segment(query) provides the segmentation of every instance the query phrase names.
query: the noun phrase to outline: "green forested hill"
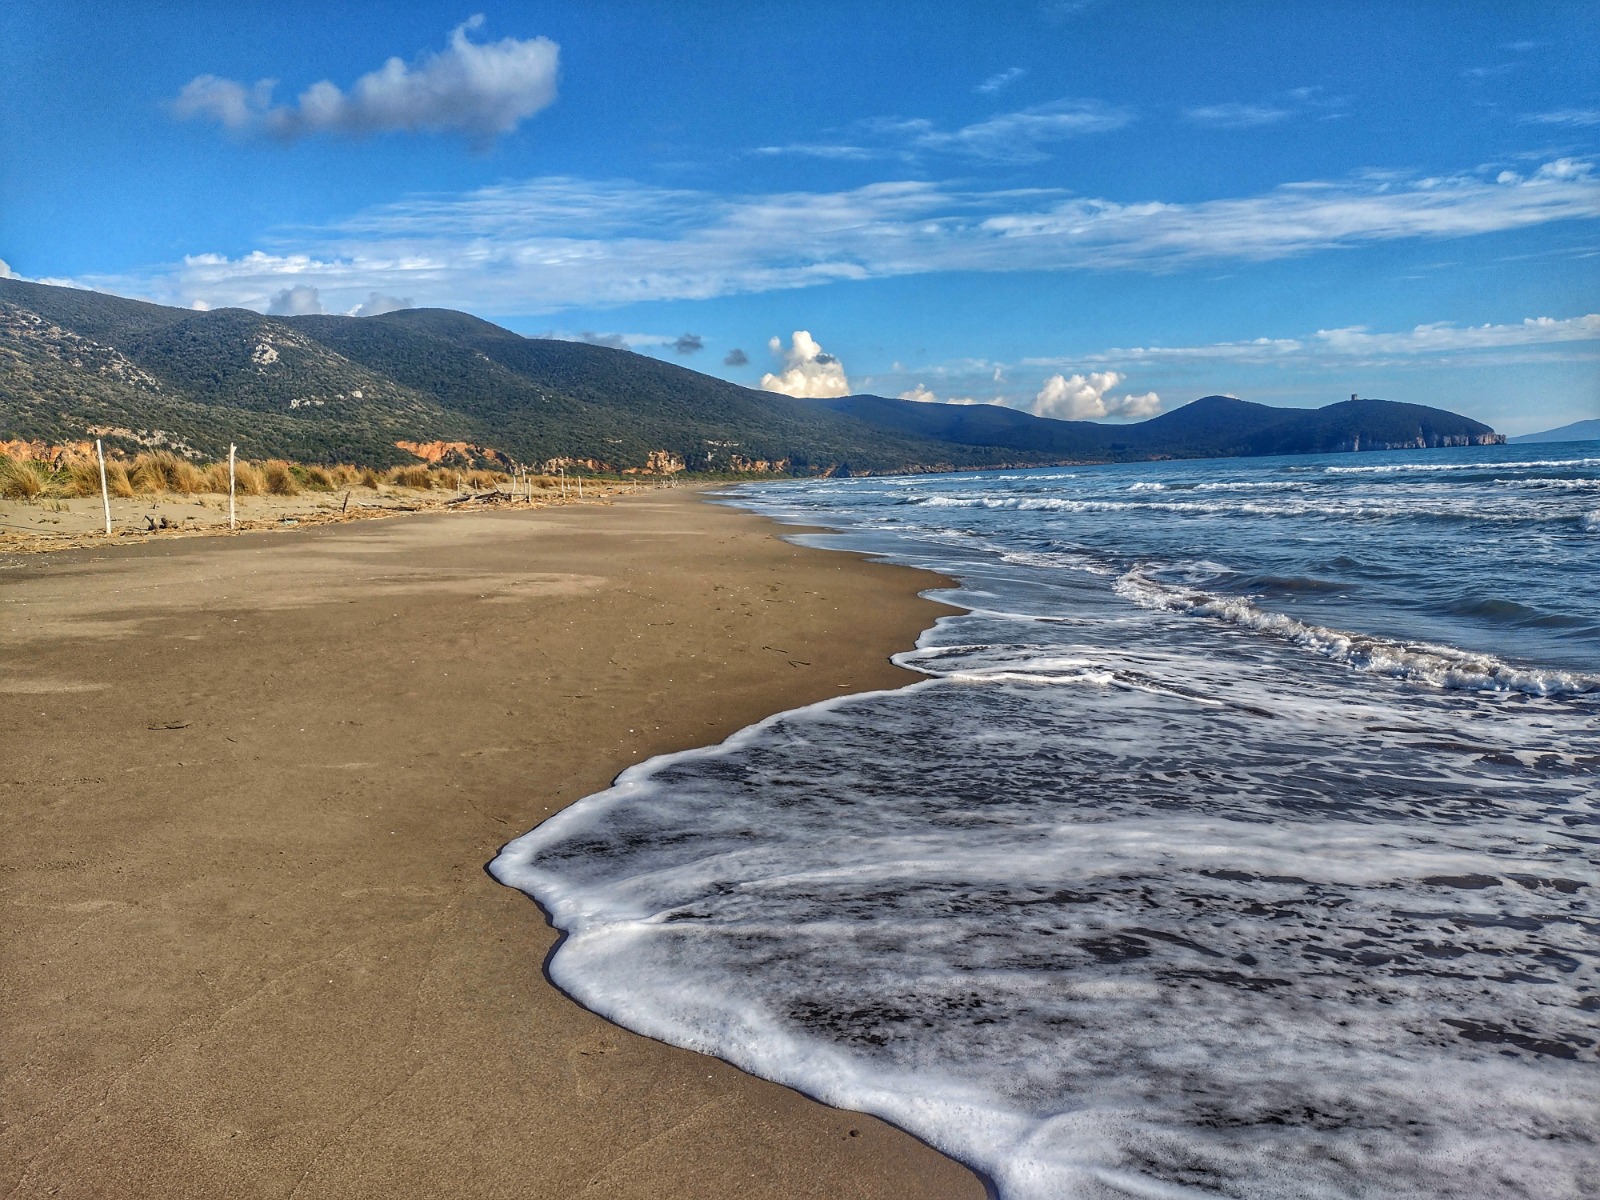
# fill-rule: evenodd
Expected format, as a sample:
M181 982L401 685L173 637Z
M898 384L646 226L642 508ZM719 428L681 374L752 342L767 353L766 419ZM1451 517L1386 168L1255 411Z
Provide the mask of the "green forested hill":
M532 464L557 459L587 460L612 469L638 468L665 454L699 470L747 469L759 463L797 472L880 472L1167 456L1267 453L1458 443L1495 438L1487 426L1440 410L1376 401L1345 402L1316 411L1282 409L1212 396L1147 422L1125 425L1054 421L995 406L950 406L863 396L818 402L755 391L640 354L582 343L528 338L466 314L445 310L403 310L367 319L336 316L271 317L240 309L193 312L79 290L0 279L0 436L60 442L99 436L126 450L159 444L217 457L234 441L247 456L386 464L411 458L395 442L468 442Z

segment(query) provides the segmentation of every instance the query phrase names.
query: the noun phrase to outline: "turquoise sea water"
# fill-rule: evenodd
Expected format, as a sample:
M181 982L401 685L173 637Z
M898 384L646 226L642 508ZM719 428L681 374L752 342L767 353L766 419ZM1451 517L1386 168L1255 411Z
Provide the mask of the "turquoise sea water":
M623 1025L716 1055L830 1101L890 1118L986 1173L1003 1197L1600 1196L1600 565L1600 442L789 483L740 490L736 502L782 519L838 531L803 539L939 569L962 581L946 598L963 608L900 657L924 682L782 714L710 749L648 762L506 848L494 872L539 898L568 936L549 966L558 985Z

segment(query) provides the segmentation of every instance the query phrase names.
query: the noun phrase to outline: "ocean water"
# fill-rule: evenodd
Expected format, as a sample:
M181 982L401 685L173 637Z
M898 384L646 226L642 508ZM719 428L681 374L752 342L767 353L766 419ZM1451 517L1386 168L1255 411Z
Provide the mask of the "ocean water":
M715 1055L835 1104L882 1115L983 1172L1005 1200L1065 1197L1600 1197L1600 508L1600 442L788 483L741 489L736 502L782 519L837 531L801 539L943 570L962 584L938 595L960 606L897 660L925 677L903 690L846 697L771 718L712 748L646 762L505 848L493 873L539 899L566 936L548 967L556 983L588 1007L640 1032Z

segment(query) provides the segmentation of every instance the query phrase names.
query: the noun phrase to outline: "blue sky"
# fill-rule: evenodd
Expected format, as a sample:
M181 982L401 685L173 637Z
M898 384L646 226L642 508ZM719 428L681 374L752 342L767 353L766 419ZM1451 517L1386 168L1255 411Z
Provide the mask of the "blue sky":
M0 12L11 67L0 82L0 258L14 274L184 305L368 313L403 304L463 308L521 331L611 341L746 384L815 395L854 391L1012 405L1053 416L1133 420L1212 392L1309 407L1359 394L1456 408L1512 434L1600 415L1600 22L1592 3L1155 3L1055 0L1023 4L413 4L409 5L21 3Z

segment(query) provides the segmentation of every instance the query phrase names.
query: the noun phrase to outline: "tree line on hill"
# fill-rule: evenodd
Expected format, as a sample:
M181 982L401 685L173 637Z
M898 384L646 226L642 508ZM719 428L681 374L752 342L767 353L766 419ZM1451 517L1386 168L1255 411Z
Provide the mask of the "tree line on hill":
M418 460L398 443L452 443L484 451L489 465L561 463L607 471L762 471L797 474L859 474L1176 457L1298 453L1487 443L1504 440L1486 425L1444 410L1378 400L1353 400L1315 410L1284 409L1213 395L1146 422L1123 425L1053 420L994 405L948 406L867 395L814 401L757 391L640 354L584 343L528 338L459 311L414 308L366 318L335 316L268 317L244 309L190 311L81 290L0 278L0 437L62 443L98 437L126 453L155 449L214 459L235 442L246 457L387 467Z

